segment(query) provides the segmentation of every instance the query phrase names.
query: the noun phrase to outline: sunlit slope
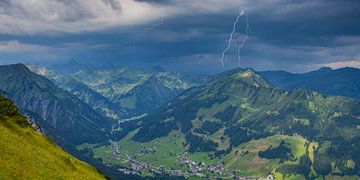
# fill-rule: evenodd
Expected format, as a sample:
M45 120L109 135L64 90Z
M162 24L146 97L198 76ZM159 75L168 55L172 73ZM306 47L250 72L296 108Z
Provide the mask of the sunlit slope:
M41 134L35 131L27 122L26 118L22 116L12 102L0 96L0 179L104 179L104 177L98 173L96 169L85 163L80 161L64 151L59 147L52 143L52 141L48 139Z

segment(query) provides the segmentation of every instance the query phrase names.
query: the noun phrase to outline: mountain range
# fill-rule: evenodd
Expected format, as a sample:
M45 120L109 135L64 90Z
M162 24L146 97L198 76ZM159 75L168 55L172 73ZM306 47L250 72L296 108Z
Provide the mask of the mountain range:
M360 143L360 102L350 98L324 95L307 89L301 89L283 90L270 85L251 69L243 70L236 69L216 76L203 86L195 87L185 91L165 105L152 112L148 116L129 122L132 126L125 123L123 127L132 127L128 135L118 141L118 145L122 147L122 151L132 155L139 160L146 160L158 165L160 161L153 157L163 155L162 165L170 169L181 169L177 162L179 157L187 156L202 163L210 164L220 162L229 170L240 170L240 175L263 177L272 174L279 178L304 178L308 179L327 176L360 175L360 158L359 153ZM151 147L156 146L162 153L151 155L139 155L135 153L142 147ZM105 150L107 146L95 148L94 153L96 157ZM172 150L162 149L162 146L172 146ZM205 175L206 171L200 169L198 173ZM100 156L105 160L111 155Z
M32 71L40 75L47 77L60 87L75 95L84 102L100 113L112 119L122 119L140 115L146 113L150 112L175 97L181 92L191 87L203 84L207 81L208 77L199 75L193 75L182 76L175 72L170 72L166 71L160 67L156 67L150 71L139 69L126 67L112 68L93 68L83 69L71 74L63 75L48 68L39 65L27 64L27 67Z
M17 65L0 66L0 93L14 101L19 107L43 133L53 138L57 144L79 150L79 157L85 157L104 171L111 169L109 175L128 173L147 177L170 176L221 178L236 176L247 178L264 177L271 175L278 179L287 178L303 179L349 177L360 176L359 138L360 116L360 102L356 100L358 94L359 70L354 68L346 68L334 70L326 68L303 74L295 74L282 71L272 71L256 72L251 69L235 69L213 76L191 75L185 76L158 68L150 71L126 67L106 68L82 68L78 71L67 74L62 74L39 65Z
M107 98L88 86L77 80L76 80L70 76L66 76L52 70L43 66L34 64L26 64L27 67L33 72L40 75L44 76L50 80L60 88L63 89L79 98L82 101L88 105L93 109L104 116L114 119L118 119L127 116L127 112L121 107L113 103Z

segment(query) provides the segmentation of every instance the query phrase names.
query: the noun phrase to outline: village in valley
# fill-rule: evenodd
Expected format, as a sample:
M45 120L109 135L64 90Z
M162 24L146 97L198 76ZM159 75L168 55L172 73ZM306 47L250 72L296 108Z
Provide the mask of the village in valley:
M240 170L229 170L225 168L224 163L220 162L216 164L207 164L204 162L196 161L192 160L185 154L177 158L177 161L180 166L179 169L170 168L166 168L162 165L158 166L153 166L150 162L146 161L140 161L136 158L145 155L154 154L158 151L156 146L150 147L144 147L137 152L132 154L126 153L121 151L121 148L116 142L110 141L111 145L111 149L113 150L112 157L113 160L119 161L125 157L127 162L129 163L129 167L125 168L118 168L119 171L125 174L140 175L149 175L172 176L193 177L203 177L201 178L212 177L216 178L219 177L224 177L236 179L258 179L258 178L246 176L239 176ZM270 180L274 177L270 175L266 178Z

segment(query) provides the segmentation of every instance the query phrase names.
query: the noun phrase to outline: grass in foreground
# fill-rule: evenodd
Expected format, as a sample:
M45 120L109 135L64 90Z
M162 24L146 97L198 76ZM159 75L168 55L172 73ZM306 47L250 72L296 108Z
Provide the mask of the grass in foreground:
M11 102L0 96L0 179L104 179L104 177L93 167L77 159L64 151L41 134L37 132L27 123L25 118L20 114L15 106Z

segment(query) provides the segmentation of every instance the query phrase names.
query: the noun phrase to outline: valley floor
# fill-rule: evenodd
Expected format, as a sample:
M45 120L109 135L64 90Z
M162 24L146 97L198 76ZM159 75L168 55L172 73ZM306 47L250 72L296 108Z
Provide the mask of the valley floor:
M309 142L301 136L293 136L277 135L244 143L232 149L230 153L220 157L214 156L213 152L201 152L189 153L185 144L185 139L183 134L177 131L171 132L168 136L155 139L145 143L140 143L131 139L136 132L136 130L127 135L126 137L117 142L112 142L105 146L95 147L92 150L95 158L101 158L104 164L122 166L119 171L128 174L135 174L147 177L158 175L183 176L188 178L193 177L231 178L235 177L252 178L263 178L290 179L306 179L301 175L285 175L274 171L280 166L286 164L299 164L300 157L307 154L312 161L313 159L313 150L318 148L318 144L314 142ZM282 162L278 159L268 159L259 157L259 152L264 151L270 147L277 147L282 140L290 147L293 159ZM310 147L307 152L306 143L310 143Z

